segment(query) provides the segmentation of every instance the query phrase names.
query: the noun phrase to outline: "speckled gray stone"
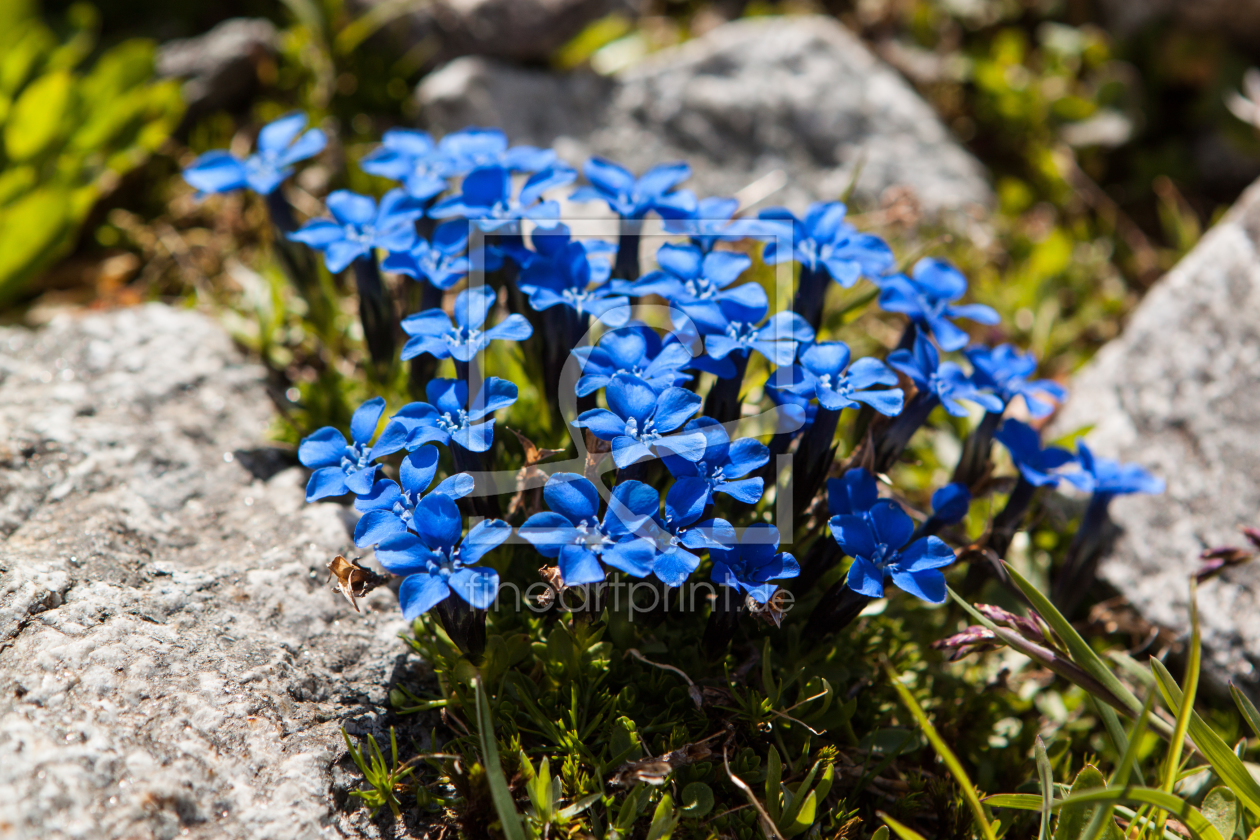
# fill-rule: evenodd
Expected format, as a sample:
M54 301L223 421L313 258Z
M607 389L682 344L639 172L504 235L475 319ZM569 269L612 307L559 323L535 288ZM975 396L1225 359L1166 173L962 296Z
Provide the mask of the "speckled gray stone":
M0 329L0 777L0 838L305 838L383 836L345 793L357 780L349 773L339 727L379 733L391 679L423 667L396 636L404 627L389 589L372 592L360 617L327 585L324 565L333 554L350 549L346 507L304 504L302 470L265 440L272 415L260 368L244 363L221 328L202 314L155 305L56 321L38 332Z
M1188 580L1202 548L1224 544L1247 545L1236 528L1260 525L1260 184L1251 186L1234 207L1142 301L1121 336L1103 348L1075 380L1070 401L1056 423L1064 431L1095 423L1087 439L1096 454L1140 463L1168 481L1164 495L1120 497L1112 503L1112 518L1124 530L1099 573L1121 591L1149 620L1184 631L1187 625ZM1256 681L1260 650L1260 563L1231 570L1199 588L1199 605L1208 657L1216 675Z
M562 75L514 67L484 58L462 57L427 77L416 90L423 124L442 133L473 124L501 126L515 142L555 145L564 157L579 164L590 153L606 155L639 173L658 163L685 158L693 165L694 177L688 185L701 194L729 195L779 169L787 182L768 202L802 208L809 200L834 199L844 192L860 165L855 195L874 204L890 186L910 187L927 212L972 211L993 201L983 167L951 137L936 115L911 86L834 19L822 16L748 18L719 26L703 36L654 54L608 80L585 73Z

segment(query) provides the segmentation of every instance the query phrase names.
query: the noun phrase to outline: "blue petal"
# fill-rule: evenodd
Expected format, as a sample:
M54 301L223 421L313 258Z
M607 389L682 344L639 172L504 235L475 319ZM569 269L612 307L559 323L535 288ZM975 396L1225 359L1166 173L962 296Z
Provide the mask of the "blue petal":
M487 609L493 604L497 595L499 580L498 574L492 569L484 567L463 568L450 575L447 582L451 590L475 609Z
M900 388L878 391L865 391L855 392L852 396L856 400L869 405L882 415L893 416L900 414L904 406L904 393Z
M375 558L382 566L395 575L405 575L425 572L429 563L437 560L436 556L426 548L414 534L403 532L382 540L376 549Z
M656 405L653 417L657 432L666 433L675 430L698 411L702 403L702 398L693 392L679 387L672 387L665 390L656 400Z
M455 330L449 316L442 309L430 309L410 315L401 320L401 325L405 333L412 336L444 337Z
M697 461L703 458L707 442L705 436L700 433L683 433L664 437L655 442L656 448L670 451L688 460Z
M612 491L604 521L604 529L607 534L616 537L640 531L645 523L659 515L660 501L657 491L640 481L630 480L619 483Z
M399 589L399 603L406 620L413 621L431 609L450 595L450 588L441 578L424 573L410 575L405 578Z
M349 474L345 478L346 487L357 495L368 494L374 485L380 468L380 464L371 464L366 467Z
M702 478L684 477L675 481L666 494L665 505L666 521L669 527L675 531L693 524L702 516L706 507L712 501L708 481Z
M575 473L557 472L550 476L544 488L544 498L550 510L567 517L570 522L575 524L585 521L594 521L597 517L600 503L598 491L588 479Z
M431 484L437 472L439 457L438 449L431 445L426 445L419 448L404 458L400 468L399 476L402 487L416 496L423 494Z
M363 403L354 413L352 417L350 427L352 439L358 443L368 443L374 435L381 416L384 411L386 404L385 398L377 397Z
M602 555L604 563L640 579L651 573L656 554L655 544L652 540L643 537L626 539L605 550Z
M395 504L402 501L402 492L397 483L389 479L382 479L375 482L368 492L357 496L354 503L355 509L363 512L392 509Z
M573 425L579 428L588 428L597 437L603 440L610 441L625 434L626 421L607 409L592 409L582 413Z
M531 337L533 333L532 326L524 316L519 314L511 314L497 325L486 331L485 338L493 340L502 340L523 341Z
M920 572L907 572L894 570L891 574L893 582L904 591L930 603L941 604L946 600L946 586L944 576L938 571L931 570Z
M356 525L354 536L354 542L356 546L365 547L371 546L391 537L406 532L406 528L400 517L391 511L387 510L372 510L363 515Z
M612 451L614 462L619 469L623 469L641 461L653 458L653 453L647 446L632 438L623 435L615 438L612 442Z
M755 504L760 501L764 493L762 477L750 478L724 482L715 487L716 491L727 494L739 501L748 504Z
M375 220L377 207L375 201L369 197L361 195L345 190L335 190L326 197L325 202L329 210L337 221L344 225L355 225L362 226L371 224Z
M548 558L558 557L562 547L573 543L579 536L578 532L564 515L554 512L540 512L529 517L518 529L518 534L532 544L539 553Z
M700 276L704 258L699 248L695 246L667 243L659 248L656 255L657 262L663 270L675 276L685 280L694 279Z
M494 412L508 407L514 404L518 397L518 388L513 382L496 377L488 377L483 384L477 396L469 407L468 412L468 419L474 422Z
M415 510L412 526L426 546L432 550L448 550L458 543L462 534L463 524L458 508L452 499L442 494L431 493L418 502Z
M558 564L564 585L569 586L576 586L588 583L594 583L604 580L605 575L597 557L591 550L579 545L566 545L560 550Z
M728 478L739 478L763 466L769 462L770 454L768 448L760 442L752 438L743 438L731 444L722 473Z
M890 500L881 500L871 507L868 513L869 520L877 542L885 544L893 549L899 549L907 543L915 530L914 522L897 503Z
M877 551L878 541L866 517L861 515L843 514L831 517L829 525L832 535L845 553L853 557L870 557Z
M348 492L344 472L338 467L324 467L313 472L308 482L306 490L306 502L313 502L326 498L340 496Z
M347 442L343 434L333 427L322 427L301 441L298 450L299 462L309 468L314 468L338 465L346 452Z
M846 581L848 588L860 594L873 598L883 597L884 593L882 571L869 561L861 557L855 557L848 571Z
M266 125L260 130L257 138L256 147L259 151L280 151L289 145L307 125L308 121L306 114L299 112L292 112L277 119Z
M306 132L293 144L283 151L279 159L280 166L285 167L314 156L322 151L327 146L327 139L323 131L316 129L311 129Z
M246 182L245 168L240 161L225 151L217 150L202 154L192 165L185 169L182 174L186 182L197 190L207 193L216 193L229 191L245 186Z
M657 395L650 385L632 374L620 373L615 376L604 392L610 409L623 419L635 418L641 431L647 418L652 417L656 407Z
M491 419L484 423L455 430L449 435L453 443L460 446L469 451L478 453L488 451L493 442L493 430L495 421Z
M512 528L508 523L501 520L493 519L481 521L469 531L460 548L460 561L467 565L476 563L487 553L500 545L511 536Z
M700 563L700 559L697 555L676 546L657 556L653 565L653 574L667 586L672 587L681 586Z
M938 569L952 564L956 560L955 552L941 540L933 535L915 541L903 551L896 565L900 570L908 572L918 572L931 569Z

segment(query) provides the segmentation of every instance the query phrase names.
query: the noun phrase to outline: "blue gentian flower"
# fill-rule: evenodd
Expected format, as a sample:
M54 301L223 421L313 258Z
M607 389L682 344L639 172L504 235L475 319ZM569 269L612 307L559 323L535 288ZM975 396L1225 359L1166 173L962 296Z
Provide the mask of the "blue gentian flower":
M1096 498L1110 499L1116 496L1138 493L1147 494L1162 494L1166 486L1164 480L1155 476L1138 464L1123 464L1117 460L1095 457L1084 441L1077 443L1077 460L1081 467L1081 471L1064 474L1063 478L1082 491L1091 493Z
M1001 320L995 309L981 304L956 305L952 303L964 295L967 288L966 278L950 264L934 258L923 258L913 268L913 276L895 275L881 280L880 306L886 310L907 315L920 330L934 337L944 351L959 350L966 345L969 339L966 333L954 324L952 319L964 318L986 325L996 324Z
M575 202L603 201L624 220L642 220L651 210L666 218L684 218L696 211L697 203L694 193L684 190L669 192L679 183L690 177L690 166L682 162L657 165L637 179L625 167L601 157L591 157L584 166L583 172L590 184L574 191L569 200Z
M727 197L707 197L699 200L695 212L682 217L665 218L664 227L668 233L688 235L692 245L697 247L707 255L719 242L746 238L760 226L747 224L752 220L732 220L739 207L739 200Z
M894 416L902 410L905 396L900 388L872 390L875 385L894 386L898 383L897 375L881 361L870 357L860 358L850 364L851 352L846 343L837 341L812 344L800 353L800 376L793 375L791 369L783 368L776 372L776 386L807 398L814 397L825 410L836 411L868 405L883 415ZM792 379L780 378L780 374L786 374Z
M767 603L778 587L773 581L794 578L800 574L800 566L790 553L777 551L780 540L779 530L773 525L766 523L754 523L746 528L739 543L732 547L710 547L709 551L713 564L711 576L713 581L745 592L761 605Z
M981 390L974 380L967 376L959 365L951 361L940 361L939 353L926 337L918 335L912 350L896 350L887 357L888 365L904 374L914 382L920 393L928 394L939 400L949 414L960 417L968 415L967 409L958 401L965 400L978 404L987 411L998 412L1003 411L1004 405L999 397Z
M398 593L399 603L405 619L411 622L448 597L453 592L475 609L486 609L492 605L497 593L499 578L493 569L474 565L487 553L501 544L510 536L512 529L507 523L496 519L483 520L473 527L461 542L463 524L458 508L450 497L433 491L416 504L412 524L416 534L405 532L385 538L377 547L375 557L392 574L404 577Z
M1012 460L1023 479L1033 486L1057 486L1061 476L1053 471L1074 461L1074 456L1066 450L1056 447L1042 448L1040 436L1036 430L1024 423L1013 419L1006 419L994 437L1007 448Z
M670 435L698 411L702 399L693 392L679 387L666 388L658 394L648 382L629 374L616 374L606 388L605 394L609 409L593 409L582 413L574 423L576 427L589 429L597 438L612 442L613 458L618 467L623 469L646 458L653 458L653 447L676 454L692 462L703 456L706 445L705 435L697 431Z
M357 523L354 535L355 544L360 547L372 546L390 537L419 529L414 520L417 506L427 492L437 472L439 455L436 447L427 444L405 457L400 465L399 482L388 479L378 479L367 494L360 495L355 502L355 508L364 514ZM474 490L473 477L465 473L457 473L439 483L431 492L445 495L453 499L463 498Z
M417 236L409 249L389 252L382 263L382 269L403 274L419 281L426 280L437 289L449 290L468 274L471 264L468 256L462 256L468 245L469 236L468 223L462 219L438 224L433 232L432 241Z
M930 518L944 525L954 524L962 520L968 514L972 497L967 487L957 482L952 482L942 487L934 492L931 499L932 512Z
M751 282L729 288L752 264L748 256L727 251L712 251L706 254L698 246L667 243L658 249L656 256L659 269L649 273L632 282L617 281L614 285L619 293L640 297L652 294L659 295L672 303L731 300L749 307L768 307L768 299L764 288L759 283Z
M946 595L945 581L940 569L954 562L955 554L945 543L935 536L922 537L911 542L915 524L896 503L889 500L880 500L864 515L838 515L829 520L831 532L843 551L854 559L847 576L847 586L857 593L873 598L883 597L885 578L890 577L899 588L930 603L939 604L944 602Z
M404 318L401 324L404 331L412 337L402 349L401 360L409 360L423 353L428 353L439 359L451 357L460 362L468 362L495 340L523 341L532 336L532 327L526 318L519 314L510 314L494 327L483 330L484 323L495 303L496 293L491 287L482 286L463 290L456 298L454 309L454 321L440 308L423 311Z
M334 219L315 219L289 235L289 239L300 242L323 252L328 270L335 274L345 269L357 258L371 255L376 248L392 251L407 251L416 239L414 220L423 215L423 209L401 189L394 189L384 194L379 205L371 198L343 190L334 191L327 196L326 204Z
M716 518L700 521L709 503L710 495L705 482L675 482L666 495L663 518L658 518L656 531L657 555L653 568L654 575L668 586L680 586L699 565L700 559L697 552L714 548L731 549L738 545L738 538L733 526L725 520Z
M969 348L964 351L974 370L973 378L977 385L991 390L1008 404L1017 396L1022 396L1031 417L1038 419L1046 417L1054 410L1054 406L1043 397L1058 403L1067 398L1067 390L1052 380L1030 380L1037 367L1036 358L1030 353L1022 354L1008 343L991 349L983 346Z
M384 398L376 397L362 404L354 413L351 420L351 443L334 427L322 427L301 441L298 451L299 462L314 471L307 485L306 498L309 502L354 492L357 496L371 491L380 467L375 460L403 448L382 436L374 447L371 442L386 404Z
M440 150L428 132L411 129L390 129L383 134L381 144L361 160L360 167L369 174L400 181L408 195L420 201L427 201L447 189L447 179L456 173L457 163L450 155Z
M576 171L562 163L557 163L531 176L522 187L518 197L513 200L511 174L506 167L495 165L474 169L462 180L461 193L441 200L429 210L429 215L434 219L466 218L485 232L519 233L521 219L530 219L545 227L552 227L558 222L560 211L558 202L542 200L542 195L548 190L571 183L576 177Z
M831 478L827 480L827 497L829 510L832 517L843 515L864 515L879 501L877 482L873 474L866 469L858 467L847 470L841 478Z
M671 386L680 385L692 379L692 375L682 372L691 362L691 352L680 343L664 344L656 331L642 324L636 323L606 331L594 346L574 348L572 352L580 361L583 374L576 385L576 394L581 398L607 386L615 374L625 373L637 376L659 392Z
M799 343L814 341L814 330L797 313L789 311L778 312L765 321L768 309L766 305L748 306L733 300L723 300L682 304L678 307L694 324L700 335L704 336L704 345L708 356L719 361L732 354L738 354L746 359L751 351L755 350L777 366L789 366L796 355Z
M581 315L593 315L610 328L624 325L630 316L629 299L615 293L608 281L611 271L611 265L596 253L594 259L591 251L581 242L571 240L567 226L560 224L555 233L532 236L537 254L522 266L518 287L528 297L530 305L535 311L544 311L558 305L566 306Z
M770 265L790 260L798 262L806 273L816 274L824 271L837 283L845 288L852 287L862 276L875 277L881 275L895 263L892 251L884 241L877 236L859 233L844 221L846 206L840 202L817 202L809 207L804 219L800 219L783 207L767 208L757 215L761 221L771 223L769 230L777 230L780 236L769 239L763 252L763 260ZM779 237L791 236L790 243L780 243Z
M202 155L182 173L185 180L201 193L220 193L246 187L261 195L269 195L292 173L294 164L318 154L326 146L326 136L318 129L302 130L307 124L307 115L300 113L291 113L263 127L257 137L257 151L242 161L224 150L211 151Z
M813 422L819 409L818 403L809 397L795 392L799 390L808 391L806 379L808 375L798 364L787 367L781 367L770 376L764 386L764 393L776 407L780 417L780 425L792 429L789 438L806 428ZM774 449L773 440L770 448Z
M763 479L759 477L743 478L749 473L767 464L770 456L768 447L753 438L743 438L732 443L724 426L708 416L690 420L684 428L684 433L698 433L704 436L706 443L700 459L694 461L674 455L665 455L662 460L676 480L674 488L691 481L704 488L704 496L708 503L713 503L713 492L721 492L747 504L756 504L763 496Z
M627 481L618 484L612 491L607 511L602 521L598 517L599 493L590 481L576 473L552 473L544 487L543 495L550 512L542 512L532 515L519 528L520 535L531 543L546 558L556 558L565 586L574 586L602 581L605 574L600 562L636 577L644 577L652 571L656 550L654 540L637 534L659 513L660 501L656 491L639 481Z
M469 127L444 136L439 142L437 150L452 162L452 174L464 175L478 168L498 165L512 172L525 173L538 172L557 164L568 167L557 160L557 154L553 150L524 145L509 147L507 135L501 129L474 127Z
M493 441L494 419L491 414L515 403L519 391L514 383L495 377L487 377L471 404L466 380L432 379L426 385L427 402L410 403L394 414L381 436L381 441L397 450L404 447L413 451L426 443L435 442L448 446L454 444L471 452L483 452L489 449Z

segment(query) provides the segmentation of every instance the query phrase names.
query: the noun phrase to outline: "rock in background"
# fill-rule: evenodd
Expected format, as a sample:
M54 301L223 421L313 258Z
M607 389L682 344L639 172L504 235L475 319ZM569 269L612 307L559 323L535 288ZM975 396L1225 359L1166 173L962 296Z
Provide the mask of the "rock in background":
M183 124L189 127L196 119L219 109L236 109L245 105L259 87L259 67L262 62L275 59L279 34L271 21L260 18L234 18L223 22L200 36L169 41L161 45L156 56L156 71L160 77L184 79L182 93L188 109Z
M484 58L466 57L452 62L425 79L417 89L423 125L442 134L472 124L501 126L515 142L552 145L569 161L580 162L591 153L605 155L639 172L665 160L688 159L696 173L688 185L703 195L730 195L778 170L785 175L787 186L768 200L801 208L810 200L833 199L843 193L860 167L855 194L873 205L891 187L909 187L928 213L969 209L992 202L983 167L954 141L928 104L896 72L873 56L860 40L833 19L819 15L748 19L721 25L701 37L658 53L608 79L582 73L564 75L515 67Z
M1112 553L1101 565L1100 574L1130 600L1143 616L1167 627L1187 629L1188 581L1202 549L1224 544L1247 545L1236 528L1260 525L1260 187L1258 183L1143 300L1120 338L1105 346L1076 379L1070 402L1056 423L1062 432L1094 423L1087 439L1096 453L1142 464L1168 481L1165 495L1120 497L1112 503L1112 518L1123 530ZM1217 673L1257 681L1256 665L1260 660L1260 564L1230 569L1198 590L1204 643Z
M406 626L388 589L371 592L361 617L327 585L326 562L351 547L345 507L304 503L304 473L287 452L264 444L272 413L260 368L244 363L221 328L201 314L156 305L54 322L41 332L0 329L0 738L0 838L299 838L376 835L347 792L345 751L340 730L382 732L374 717L397 674L420 665L396 636Z

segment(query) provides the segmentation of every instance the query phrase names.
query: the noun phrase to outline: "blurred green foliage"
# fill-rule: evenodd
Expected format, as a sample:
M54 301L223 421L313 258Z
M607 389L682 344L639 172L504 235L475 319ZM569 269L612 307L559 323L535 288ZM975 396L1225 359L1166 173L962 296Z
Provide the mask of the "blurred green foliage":
M68 35L62 39L40 19L31 0L10 0L0 5L0 128L4 144L0 160L0 305L20 294L28 280L72 249L80 227L96 200L116 186L120 177L140 164L164 143L182 115L183 105L176 82L152 82L154 46L150 41L130 40L105 51L87 68L79 69L94 52L99 19L90 5L75 5L67 15Z

